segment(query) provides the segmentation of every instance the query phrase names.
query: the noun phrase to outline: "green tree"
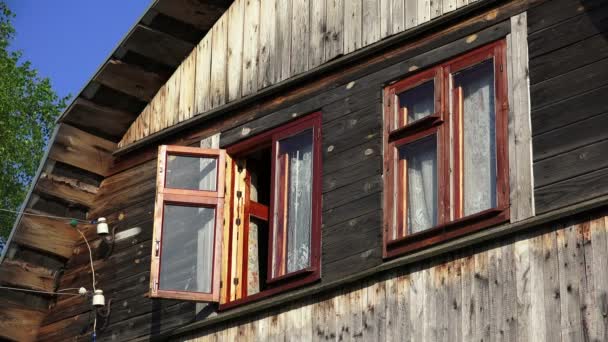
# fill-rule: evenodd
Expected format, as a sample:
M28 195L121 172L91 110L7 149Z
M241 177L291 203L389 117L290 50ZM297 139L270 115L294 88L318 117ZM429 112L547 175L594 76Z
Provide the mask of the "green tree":
M14 16L4 1L0 1L0 208L17 210L24 199L28 188L34 176L57 117L65 106L67 98L60 98L54 91L49 80L38 76L37 72L28 61L23 61L21 51L9 51L9 45L14 37L15 31L11 21ZM0 211L0 236L8 237L16 215Z

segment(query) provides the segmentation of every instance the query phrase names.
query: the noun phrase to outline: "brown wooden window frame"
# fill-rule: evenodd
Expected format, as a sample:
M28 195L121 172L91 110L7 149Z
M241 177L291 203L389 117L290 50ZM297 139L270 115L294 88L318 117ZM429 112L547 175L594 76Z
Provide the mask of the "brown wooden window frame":
M155 212L154 216L153 243L150 282L150 298L162 298L203 301L210 302L218 302L220 295L220 279L222 244L222 237L225 175L224 168L226 155L224 150L162 145L159 149L158 157ZM164 290L160 289L160 281L162 246L162 235L164 216L164 204L215 208L214 234L211 289L210 293L190 291ZM217 176L216 191L197 190L170 188L166 188L166 178L167 160L169 155L193 157L209 157L217 159Z
M384 166L385 172L383 248L383 257L388 258L417 250L509 220L508 116L508 97L506 61L506 41L503 39L481 47L401 80L384 88ZM452 87L452 75L457 72L479 64L490 59L494 59L496 166L496 207L466 216L462 212L462 194L460 190L464 172L460 166L461 161L455 157L460 155L462 143L459 127L460 107L459 102L453 100L458 93ZM395 206L404 203L403 178L398 178L401 172L398 149L433 134L437 134L437 223L434 227L415 233L409 233L405 223L405 212L394 215ZM434 80L435 113L409 123L395 121L399 108L398 95L430 80ZM458 138L456 143L451 144L451 136ZM450 161L453 157L453 172L450 172ZM393 229L396 225L398 230L395 236ZM394 189L396 183L399 189Z
M227 153L232 157L242 156L263 148L271 147L271 165L270 204L268 208L251 201L246 201L244 207L249 212L244 215L244 236L247 236L249 215L261 218L268 217L268 246L267 275L266 281L268 288L252 295L247 295L246 288L242 287L241 298L220 303L220 311L264 298L317 281L321 276L321 182L322 159L321 140L321 112L315 112L295 121L278 127L227 147ZM272 277L272 271L274 257L273 240L275 226L274 223L273 212L276 200L275 195L275 182L278 152L278 144L280 140L294 136L309 129L313 130L312 190L310 263L309 267L277 277ZM241 275L241 282L246 283L246 268ZM226 291L230 293L231 282L225 279L227 287ZM233 241L231 234L228 242L229 246ZM231 261L227 262L230 268Z

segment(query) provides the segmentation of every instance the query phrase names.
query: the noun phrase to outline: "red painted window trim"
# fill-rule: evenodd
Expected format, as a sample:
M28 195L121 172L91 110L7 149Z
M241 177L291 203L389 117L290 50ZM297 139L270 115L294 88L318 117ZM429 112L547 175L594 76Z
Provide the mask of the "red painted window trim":
M224 192L224 176L225 150L161 145L159 149L158 156L156 200L155 206L151 263L150 286L149 296L153 298L160 298L203 301L210 302L219 302L220 292L221 249L222 239ZM190 291L164 290L160 289L160 278L162 247L162 233L164 218L164 204L172 204L186 206L206 207L215 209L214 246L212 266L211 293L206 293ZM217 159L217 178L216 191L207 191L183 189L166 188L167 155L176 155L198 157L212 157Z
M251 202L250 209L250 214L254 216L259 215L268 217L269 221L267 270L268 276L266 280L268 288L256 294L247 296L246 285L242 287L242 298L220 304L220 310L225 310L270 296L320 280L321 270L320 258L321 254L321 187L322 183L321 174L322 169L321 132L321 112L315 112L293 122L286 124L227 147L228 154L234 157L245 155L270 146L272 153L271 176L271 190L270 206L266 209L260 207L257 203ZM313 129L313 170L312 174L313 182L312 200L311 253L310 267L278 277L272 278L273 250L274 220L273 215L275 200L275 177L277 149L278 141L295 135L309 129Z
M508 104L506 71L506 44L504 40L499 40L385 87L384 92L384 110L385 114L384 135L384 158L385 180L383 246L383 257L389 258L423 248L509 220L508 145ZM457 111L459 110L456 100L450 109L450 96L458 95L452 88L451 78L454 73L492 58L494 59L497 173L496 186L497 206L492 208L463 218L459 191L450 192L450 184L460 184L463 172L459 165L459 158L454 158L454 172L450 174L450 155L459 156L460 143L450 145L450 134L456 137L460 136ZM407 234L407 227L392 221L395 207L403 201L404 194L398 189L394 189L395 182L401 188L402 181L397 178L400 171L397 151L400 147L426 137L432 134L437 134L438 212L438 224L434 227L415 234ZM399 106L397 94L413 88L431 79L435 80L435 114L410 123L394 122ZM393 240L393 228L396 224L398 231L397 238ZM396 219L402 221L404 213L400 213Z

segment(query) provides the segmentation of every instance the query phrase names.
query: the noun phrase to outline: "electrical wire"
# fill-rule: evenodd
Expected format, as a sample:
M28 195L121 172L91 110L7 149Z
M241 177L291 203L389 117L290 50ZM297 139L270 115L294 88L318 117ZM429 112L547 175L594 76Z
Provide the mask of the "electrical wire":
M23 215L41 217L57 219L64 219L69 221L73 220L79 222L79 223L92 224L93 222L91 221L73 218L71 217L66 217L50 215L38 214L25 211L17 211L8 209L0 208L0 211L17 214L21 214Z
M93 292L97 291L96 290L95 285L96 282L95 277L95 272L94 268L93 261L92 251L89 243L85 236L80 229L75 229L78 231L85 242L87 246L90 258L90 263L92 275L92 284Z
M4 286L0 286L0 289L3 289L12 290L24 292L39 293L43 294L62 295L77 296L81 296L81 294L77 293L70 293L62 292L60 291L70 290L68 289L64 289L56 291L58 292L45 291L35 290L31 290L27 289L10 287Z

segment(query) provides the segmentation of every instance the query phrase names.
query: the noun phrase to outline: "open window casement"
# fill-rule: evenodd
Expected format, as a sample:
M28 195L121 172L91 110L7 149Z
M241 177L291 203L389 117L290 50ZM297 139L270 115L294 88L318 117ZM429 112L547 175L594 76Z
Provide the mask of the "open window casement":
M150 297L192 300L210 302L219 302L220 292L220 276L222 249L222 231L224 212L224 182L226 155L225 150L196 148L179 146L160 146L158 156L156 201L155 207L150 292Z

